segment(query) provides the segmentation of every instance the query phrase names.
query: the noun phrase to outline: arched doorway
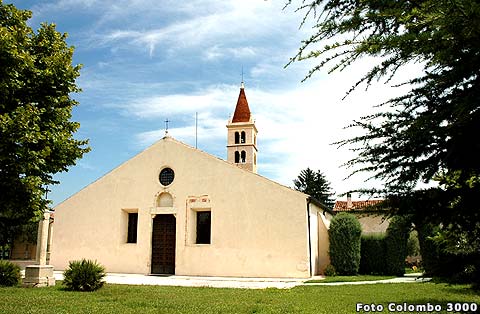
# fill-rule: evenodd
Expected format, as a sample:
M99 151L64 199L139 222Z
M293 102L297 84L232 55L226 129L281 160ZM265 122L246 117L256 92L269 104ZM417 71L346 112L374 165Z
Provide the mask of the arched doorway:
M152 238L152 249L151 270L151 274L175 274L175 258L176 236L176 217L172 214L159 214L153 219Z

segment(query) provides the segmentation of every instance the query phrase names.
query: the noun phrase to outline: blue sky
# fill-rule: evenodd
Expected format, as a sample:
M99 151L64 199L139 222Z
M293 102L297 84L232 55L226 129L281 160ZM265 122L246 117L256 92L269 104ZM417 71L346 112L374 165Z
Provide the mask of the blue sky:
M344 181L350 170L339 167L354 155L345 148L339 149L331 143L351 136L355 130L343 130L352 120L373 112L372 106L399 92L381 83L373 85L367 92L361 87L342 102L345 92L372 65L371 60L364 60L344 71L336 74L318 73L302 84L301 80L316 63L312 61L297 63L284 67L295 54L302 40L313 32L309 25L298 29L304 13L294 12L293 7L282 10L285 1L243 0L191 0L187 1L153 0L59 0L55 1L3 1L34 12L29 24L36 30L41 22L56 23L58 31L69 33L67 42L75 47L74 64L84 64L77 83L84 91L72 96L81 104L73 110L73 120L82 123L76 137L89 139L92 151L67 172L56 175L61 184L51 187L50 199L57 204L141 151L164 136L165 118L171 120L169 135L190 145L195 145L195 111L199 117L198 148L221 158L226 158L226 123L233 111L237 100L243 67L247 98L258 127L259 174L288 186L301 170L307 167L323 171L337 194L356 188L371 186L376 183L365 183L366 175L359 175Z

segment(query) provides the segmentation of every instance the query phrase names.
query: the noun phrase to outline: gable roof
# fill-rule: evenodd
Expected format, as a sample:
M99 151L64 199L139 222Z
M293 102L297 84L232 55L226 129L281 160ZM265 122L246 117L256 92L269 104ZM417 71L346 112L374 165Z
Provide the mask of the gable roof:
M334 207L333 211L337 212L344 211L357 211L368 210L367 208L378 204L384 201L383 199L379 199L375 200L371 200L355 201L351 201L351 205L349 207L348 201L336 201Z
M286 189L293 193L297 193L303 195L307 199L311 198L311 196L302 192L296 190L290 187L277 182L272 180L257 173L238 167L233 163L196 148L193 147L170 136L167 136L156 142L158 143L163 140L168 140L183 146L188 149L202 154L208 158L212 158L228 166L243 172L249 175L252 175L263 180L265 180L278 186ZM156 143L152 145L153 147Z
M243 84L240 89L240 91L237 102L234 114L232 121L233 123L238 122L249 122L250 120L251 113L249 108L244 89L244 88Z
M277 182L253 172L243 169L230 162L194 147L175 139L170 136L165 136L131 158L125 161L116 167L112 169L67 198L63 201L56 205L55 208L66 202L73 197L89 187L94 184L100 181L104 178L113 174L128 164L135 161L138 158L152 149L156 146L163 142L169 142L174 144L179 145L193 152L204 156L208 158L214 159L228 167L232 168L245 173L245 174L255 176L261 180L265 180L277 186L287 190L288 192L301 195L307 200L311 200L315 204L316 204L309 195Z

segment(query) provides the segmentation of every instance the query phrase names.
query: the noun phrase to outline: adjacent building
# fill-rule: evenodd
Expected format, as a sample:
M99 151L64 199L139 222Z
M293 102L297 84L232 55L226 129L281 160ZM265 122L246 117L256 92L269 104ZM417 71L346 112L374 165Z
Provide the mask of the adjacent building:
M378 199L360 200L352 201L351 194L349 193L346 201L336 200L333 210L334 214L342 212L347 212L355 215L358 219L362 228L362 234L376 234L385 233L390 222L386 218L388 212L374 207L384 201L383 199Z

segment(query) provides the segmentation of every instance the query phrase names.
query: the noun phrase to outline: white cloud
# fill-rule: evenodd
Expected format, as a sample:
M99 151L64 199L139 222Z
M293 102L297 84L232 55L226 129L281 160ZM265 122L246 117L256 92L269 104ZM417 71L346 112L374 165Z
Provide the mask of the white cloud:
M238 88L230 85L216 85L208 88L204 91L192 94L176 94L156 96L151 96L134 100L120 106L126 114L135 116L139 118L148 119L155 119L161 117L166 117L183 114L191 114L197 112L201 114L209 114L223 108L224 109L230 108L235 104L234 100L238 94Z
M346 91L368 68L369 59L348 71L331 75L327 81L322 77L309 79L306 83L291 86L287 89L267 90L246 86L246 93L249 104L259 130L259 169L260 173L285 185L292 185L292 181L302 169L309 167L323 171L339 194L355 188L362 188L379 183L375 181L364 183L368 175L357 175L347 181L342 180L349 175L351 170L339 167L355 155L346 148L339 149L331 143L353 136L359 130L345 130L344 127L364 115L373 113L372 106L380 103L405 89L392 88L383 84L373 85L367 93L360 88L342 101ZM238 87L223 85L209 87L204 92L191 95L176 94L140 100L125 107L130 113L144 119L161 116L167 114L175 120L175 115L190 114L192 118L187 126L171 129L170 135L189 144L194 143L194 112L201 112L203 125L199 130L199 135L209 141L209 146L225 147L227 118L224 112L233 113L238 95ZM138 135L139 143L148 144L164 135L163 130L156 130Z
M238 43L259 38L265 40L266 35L278 34L272 38L278 43L282 42L281 37L290 35L284 29L279 29L277 25L293 25L286 20L293 21L296 17L292 14L281 14L282 5L256 0L239 1L231 0L229 1L195 1L187 5L172 4L166 11L170 11L167 15L157 7L168 7L164 0L161 5L148 2L144 3L139 9L143 12L148 8L158 12L158 16L141 14L135 10L136 5L129 5L123 8L112 4L106 11L105 18L112 19L116 16L129 20L134 13L150 21L151 27L145 28L145 23L128 23L125 27L98 33L97 37L99 44L108 45L113 43L130 45L146 49L152 57L158 44L171 49L183 49L189 47L208 47L211 53L205 52L206 59L221 55L230 54L237 58L254 56L256 51L251 47L246 47L239 49L226 48L224 52L216 52L224 42ZM166 16L179 16L178 19L170 19Z
M127 120L122 126L136 149L147 146L164 136L163 119L173 120L168 134L189 144L194 145L194 113L199 112L199 140L208 152L225 150L226 130L225 125L236 104L239 85L231 85L232 72L236 70L240 81L240 65L245 64L247 97L259 131L259 170L261 174L287 185L306 167L323 170L337 192L363 186L364 174L342 182L350 171L339 166L355 155L346 149L338 149L330 143L353 136L356 130L343 130L351 121L372 112L372 106L390 97L397 92L382 84L372 86L367 94L362 86L345 100L341 100L345 93L373 64L367 59L341 73L330 75L318 73L304 83L298 83L319 60L308 60L282 68L296 52L302 38L307 38L312 30L307 27L297 30L303 13L294 13L292 9L281 11L285 1L241 0L193 0L187 1L155 0L62 0L57 2L41 3L34 6L34 17L41 13L40 18L65 15L79 21L75 32L68 31L81 42L73 42L85 67L79 80L84 91L80 96L89 100L90 106L81 105L82 117L88 115L99 126L108 126L110 132ZM87 111L103 109L105 116L99 117ZM407 77L416 71L403 70L403 78ZM107 132L99 127L92 127L99 132Z
M102 1L94 0L61 0L59 1L54 1L46 3L42 3L36 4L33 8L36 14L41 14L50 11L62 11L69 10L73 8L89 8L93 7L93 5L97 6L102 4Z
M253 47L247 46L248 47L243 47L227 48L220 45L215 45L205 50L204 55L204 59L206 60L231 59L249 59L253 58L257 56L257 49Z
M178 140L193 146L195 145L195 140L196 134L201 143L202 148L213 144L214 145L223 141L226 139L226 132L223 127L219 127L222 125L221 121L209 121L208 125L199 125L196 131L195 125L191 125L183 127L172 128L168 130L168 135L173 137ZM136 135L136 143L138 147L145 147L150 145L162 138L166 135L164 128L140 133Z

